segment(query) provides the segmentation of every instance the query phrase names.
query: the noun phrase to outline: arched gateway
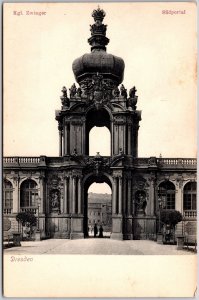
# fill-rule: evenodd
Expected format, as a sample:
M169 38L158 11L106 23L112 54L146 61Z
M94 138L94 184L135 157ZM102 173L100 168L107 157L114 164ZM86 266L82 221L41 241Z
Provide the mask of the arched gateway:
M108 184L112 191L112 227L111 238L120 239L155 239L157 231L156 221L159 217L161 208L160 203L165 202L165 209L175 209L183 213L183 222L178 224L176 234L195 232L196 224L196 189L190 191L190 181L194 186L196 179L196 159L151 157L147 158L138 158L138 132L141 113L136 107L137 101L136 88L132 87L128 93L123 84L124 66L124 60L105 51L109 40L106 36L106 27L103 23L105 12L99 8L92 13L95 22L91 27L91 37L87 40L91 46L91 53L82 56L74 61L72 67L78 87L74 83L68 91L63 86L61 100L61 110L56 111L59 133L59 157L4 157L4 215L12 221L11 231L17 231L16 213L20 212L31 211L38 217L38 230L43 238L83 238L87 236L87 211L88 199L87 195L89 186L95 182L99 183L104 182ZM106 127L110 134L110 156L102 156L99 152L94 156L90 156L89 145L89 133L95 127ZM103 144L103 135L99 137Z
M128 96L127 91L122 84L118 89L118 85L122 83L124 70L124 62L121 58L106 53L106 46L110 40L106 37L106 26L102 23L105 15L104 11L99 9L94 10L92 15L95 21L91 28L91 36L88 41L91 46L91 54L85 54L73 62L73 69L76 80L80 86L77 88L74 83L70 89L70 99L68 98L66 87L63 88L62 105L62 109L56 113L56 118L59 123L60 137L60 155L70 162L65 172L73 175L69 180L69 190L68 194L70 201L67 212L71 214L71 236L76 237L85 236L87 229L87 204L86 195L89 185L94 182L105 182L109 184L112 190L112 232L111 237L122 239L128 222L132 228L132 216L133 210L131 194L132 186L132 171L130 167L133 159L137 157L138 145L137 141L139 124L141 117L141 112L136 110L137 97L135 88L132 88ZM99 127L106 126L110 132L110 157L101 156L99 153L94 157L89 156L89 132L95 126ZM103 144L103 135L100 140ZM133 232L129 232L130 238Z

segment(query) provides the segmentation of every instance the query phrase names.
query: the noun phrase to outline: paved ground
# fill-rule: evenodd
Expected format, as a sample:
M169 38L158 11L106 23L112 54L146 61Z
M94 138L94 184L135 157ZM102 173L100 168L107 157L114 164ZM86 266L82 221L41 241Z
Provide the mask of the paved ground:
M52 239L40 241L30 242L21 242L21 247L16 247L5 249L4 252L6 254L57 254L91 254L114 255L189 255L194 253L183 250L177 250L175 245L160 245L153 241L145 240L119 241L106 238L102 239L96 238L90 238L88 239L71 240L61 239Z

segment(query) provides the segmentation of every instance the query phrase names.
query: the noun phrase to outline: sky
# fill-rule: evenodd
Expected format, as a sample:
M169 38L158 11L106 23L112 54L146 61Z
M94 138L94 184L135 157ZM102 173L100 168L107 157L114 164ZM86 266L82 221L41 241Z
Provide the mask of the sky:
M142 111L142 120L140 124L138 153L139 157L159 156L161 152L163 157L196 157L196 21L196 5L192 3L163 3L100 3L100 7L107 13L103 23L108 25L107 36L110 40L107 52L123 58L125 62L125 71L123 83L128 90L133 86L137 87L138 102L137 109ZM4 122L3 126L4 138L4 156L58 156L58 125L55 119L55 110L60 109L61 105L60 97L63 85L69 88L75 81L72 69L72 62L78 57L91 51L87 40L90 36L89 24L93 24L92 11L97 8L97 3L9 3L4 6ZM90 146L93 155L101 147L102 154L109 150L109 134L103 132L104 139L103 144L99 138L102 134L98 127ZM162 10L185 10L185 14L163 14ZM42 11L47 13L43 16L33 15L26 15L26 11ZM17 15L14 13L22 11L23 15Z

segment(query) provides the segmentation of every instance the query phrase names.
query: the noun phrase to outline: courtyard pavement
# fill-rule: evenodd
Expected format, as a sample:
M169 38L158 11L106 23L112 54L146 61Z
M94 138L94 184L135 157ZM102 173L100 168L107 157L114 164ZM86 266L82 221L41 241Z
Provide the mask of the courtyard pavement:
M22 255L26 254L30 254L34 255L39 254L80 254L103 255L193 255L193 252L185 250L177 250L177 245L163 245L153 241L147 240L128 240L122 241L114 240L106 238L90 238L86 239L78 239L74 240L62 239L51 239L40 241L27 241L21 242L21 247L15 247L4 249L4 254L10 254L8 255L18 254Z

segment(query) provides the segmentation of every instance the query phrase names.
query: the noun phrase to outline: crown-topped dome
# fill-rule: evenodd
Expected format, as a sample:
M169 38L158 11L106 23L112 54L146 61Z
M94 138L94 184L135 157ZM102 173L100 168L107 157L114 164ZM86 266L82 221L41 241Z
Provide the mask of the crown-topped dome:
M88 40L88 42L91 46L91 53L84 54L84 55L74 61L72 66L73 70L76 80L79 84L86 78L90 78L97 73L101 74L105 78L111 79L118 85L123 81L124 63L123 59L113 55L106 52L106 46L109 42L109 40L106 36L107 25L102 24L103 20L105 16L105 12L98 7L98 9L93 11L92 16L95 22L93 25L90 25L91 36Z

